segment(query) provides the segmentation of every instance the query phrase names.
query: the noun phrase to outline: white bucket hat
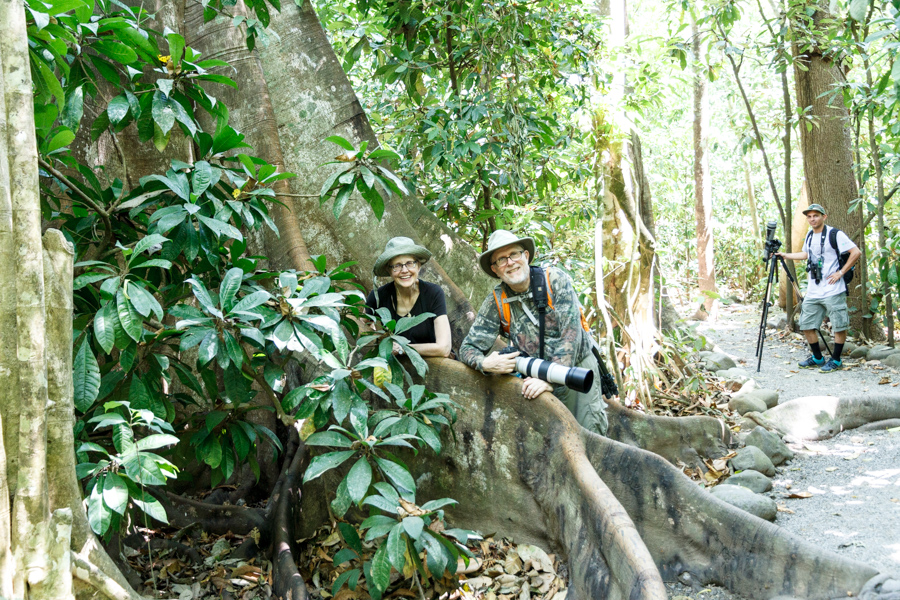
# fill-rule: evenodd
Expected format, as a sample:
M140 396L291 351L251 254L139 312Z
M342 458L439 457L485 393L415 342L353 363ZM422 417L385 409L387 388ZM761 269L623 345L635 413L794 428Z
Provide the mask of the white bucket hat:
M493 232L489 238L487 250L478 256L481 269L491 277L500 279L493 271L491 267L492 256L495 251L499 249L510 245L517 244L521 245L529 254L529 263L535 258L535 245L534 240L530 237L518 237L510 231L501 229Z
M390 239L387 243L384 252L376 259L373 270L375 275L385 277L390 276L389 261L398 256L407 255L413 256L419 261L420 265L425 263L432 257L432 253L424 247L416 244L411 238L401 236Z

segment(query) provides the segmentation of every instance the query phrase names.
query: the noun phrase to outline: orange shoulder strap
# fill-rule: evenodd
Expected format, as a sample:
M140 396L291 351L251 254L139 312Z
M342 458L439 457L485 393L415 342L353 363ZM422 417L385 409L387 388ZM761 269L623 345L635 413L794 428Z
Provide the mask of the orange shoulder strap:
M506 293L504 289L498 297L496 289L493 292L498 314L501 324L501 328L505 335L509 336L510 327L511 313L509 305L506 301Z

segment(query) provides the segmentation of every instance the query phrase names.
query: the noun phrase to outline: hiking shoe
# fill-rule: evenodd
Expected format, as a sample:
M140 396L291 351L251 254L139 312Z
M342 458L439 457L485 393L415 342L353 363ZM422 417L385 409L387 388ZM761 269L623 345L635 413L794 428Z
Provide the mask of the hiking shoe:
M841 361L836 361L833 359L829 359L819 370L824 373L828 373L841 370L843 369L843 365Z
M815 368L822 367L825 363L824 357L821 359L816 359L812 354L808 358L797 364L801 368Z

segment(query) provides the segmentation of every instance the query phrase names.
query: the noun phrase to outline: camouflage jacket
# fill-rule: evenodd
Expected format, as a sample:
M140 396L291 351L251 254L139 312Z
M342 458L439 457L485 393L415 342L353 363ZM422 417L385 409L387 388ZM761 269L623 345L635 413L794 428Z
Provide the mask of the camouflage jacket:
M549 271L553 308L548 307L545 318L545 331L544 358L568 367L576 366L591 353L591 341L581 324L580 304L571 278L561 271L551 267ZM490 351L498 337L503 334L494 294L490 294L483 302L473 324L460 348L459 355L461 361L474 368L481 370L484 358ZM532 299L530 290L517 294L502 283L494 288L498 296L505 287L510 307L511 317L509 341L516 349L534 357L539 357L539 326L531 321L521 305L525 303L534 317L538 318L537 309Z

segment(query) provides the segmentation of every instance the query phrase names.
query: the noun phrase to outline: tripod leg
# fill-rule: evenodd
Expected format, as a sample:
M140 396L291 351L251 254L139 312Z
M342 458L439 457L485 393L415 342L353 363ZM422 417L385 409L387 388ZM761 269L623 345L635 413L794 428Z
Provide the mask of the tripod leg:
M757 372L761 370L761 365L768 311L770 304L770 297L772 289L772 284L774 273L776 269L776 260L778 257L773 254L769 266L766 289L763 300L762 313L757 348L757 353L758 361Z

